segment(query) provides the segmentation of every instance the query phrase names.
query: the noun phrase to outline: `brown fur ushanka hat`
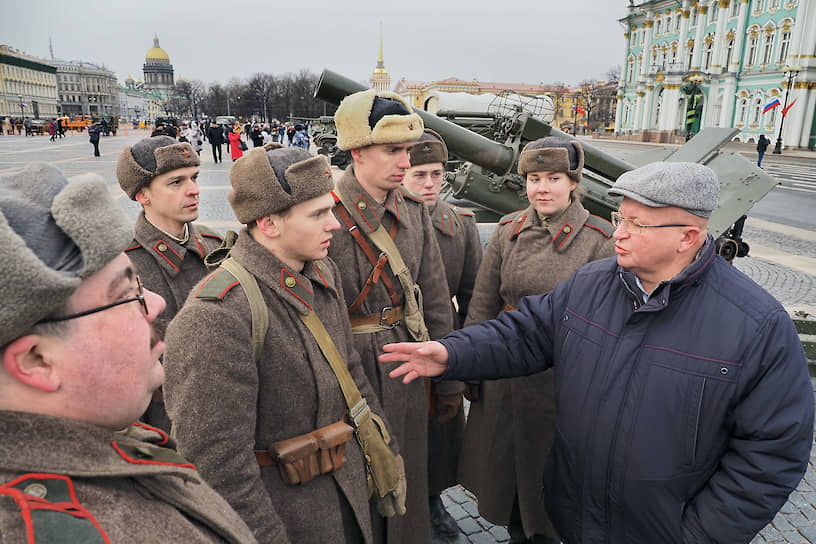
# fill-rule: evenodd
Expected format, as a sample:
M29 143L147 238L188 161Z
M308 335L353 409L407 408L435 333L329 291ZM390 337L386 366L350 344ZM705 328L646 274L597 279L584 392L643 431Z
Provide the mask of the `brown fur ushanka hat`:
M425 128L423 133L417 142L409 150L410 161L411 167L434 163L441 163L444 165L448 160L448 152L446 144L439 134L430 129Z
M102 178L94 174L81 175L66 179L58 169L46 164L31 164L19 172L0 176L0 295L3 301L0 305L0 347L29 332L36 323L52 314L64 305L83 280L97 272L122 253L132 240L134 227L113 199Z
M120 155L117 165L116 175L121 187L133 201L137 193L144 187L148 186L155 177L164 173L180 168L200 165L200 158L190 143L177 141L169 136L157 136L140 140L133 146L126 146Z
M550 137L541 138L527 144L520 155L518 166L518 173L523 176L531 172L564 172L573 180L577 182L581 180L584 161L583 149L579 141L575 140L550 136Z
M409 103L398 94L387 91L368 90L352 94L343 99L334 116L338 134L337 146L343 150L357 149L374 144L386 144L405 143L415 141L421 136L424 126L421 117L412 111Z
M249 224L262 217L281 212L297 204L325 194L334 189L334 183L329 163L325 156L321 155L314 156L302 149L267 146L263 148L254 148L234 163L230 171L230 180L233 190L227 195L237 220L244 224Z

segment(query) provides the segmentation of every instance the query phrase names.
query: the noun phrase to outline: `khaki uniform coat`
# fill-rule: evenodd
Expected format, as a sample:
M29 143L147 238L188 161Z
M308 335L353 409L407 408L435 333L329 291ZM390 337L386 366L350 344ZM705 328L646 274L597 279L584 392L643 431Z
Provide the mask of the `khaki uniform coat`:
M379 398L400 445L405 464L407 481L407 513L404 517L388 519L388 542L412 544L430 541L430 529L428 499L427 446L428 408L425 387L421 379L406 385L400 380L389 378L388 374L397 364L379 364L377 358L386 343L411 341L405 325L400 325L392 329L370 334L354 334L354 343L362 359L366 373ZM359 185L352 166L345 171L336 188L352 206L362 198L388 231L395 220L399 222L395 243L415 282L420 285L424 300L424 317L431 338L440 338L452 330L452 319L446 281L438 244L430 218L421 199L413 195L404 196L400 188L390 191L383 206L378 203ZM334 234L328 255L339 265L347 307L351 305L361 291L373 267L338 215L342 228ZM386 289L380 280L372 289L355 315L379 314L382 308L393 305ZM358 225L367 224L358 209L352 209L349 214ZM402 288L397 278L392 276L395 290L403 301ZM370 243L376 255L380 252Z
M452 206L444 201L439 200L429 211L443 259L455 328L460 328L465 321L482 255L482 247L474 213L469 210ZM429 478L429 494L434 497L447 488L457 484L457 467L462 444L465 422L464 413L461 409L455 418L445 423L439 423L433 414L429 419L429 450L428 454ZM454 384L462 382L446 382L449 393ZM452 302L456 299L456 307Z
M222 238L209 230L203 231L201 227L192 223L188 224L189 234L188 243L181 245L148 221L142 211L136 222L133 244L125 251L133 263L146 288L161 295L166 300L166 307L157 319L157 325L162 331L174 317L186 299L189 292L208 272L203 260L206 255L220 246ZM154 395L154 399L141 419L151 425L169 432L171 424L165 409L160 388Z
M345 542L343 513L356 522L368 543L372 541L367 485L361 453L354 439L346 444L347 463L332 475L321 475L300 487L284 484L277 466L259 467L253 451L266 449L273 443L301 435L341 420L348 410L335 374L299 315L313 308L334 340L359 389L375 412L382 413L354 349L337 268L329 259L307 263L302 274L290 269L243 230L230 254L256 278L269 311L269 323L260 360L256 365L251 332L251 314L247 297L239 285L226 288L220 301L195 298L202 286L219 280L220 269L208 276L194 290L167 330L165 397L181 452L195 462L204 477L243 517L260 542L277 542L288 538L292 542Z
M514 500L517 494L525 534L555 535L541 499L541 481L545 461L553 440L555 413L552 370L530 376L483 382L480 401L471 404L460 466L460 482L477 495L480 514L494 524L508 525ZM517 309L523 296L547 293L586 263L614 255L613 227L607 221L593 216L588 226L589 212L575 199L562 215L553 219L548 226L542 224L532 206L503 218L495 230L480 267L466 325L477 323L497 317L507 304Z
M234 510L204 482L193 466L172 449L173 441L157 430L134 425L121 432L112 432L103 428L74 420L21 412L0 411L0 509L0 541L11 543L35 542L29 539L26 517L31 516L36 543L61 542L103 542L102 534L115 544L155 542L200 543L227 542L241 544L256 542L251 532ZM43 502L58 503L56 511L42 510ZM84 510L90 515L85 519L70 514Z

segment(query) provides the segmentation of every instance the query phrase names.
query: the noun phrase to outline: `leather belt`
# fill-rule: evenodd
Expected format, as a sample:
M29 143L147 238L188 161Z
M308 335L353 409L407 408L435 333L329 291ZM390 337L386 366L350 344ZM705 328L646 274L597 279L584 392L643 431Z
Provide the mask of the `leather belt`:
M386 307L382 309L380 313L361 316L350 316L351 327L368 326L372 325L386 327L394 327L400 324L403 315L401 306L395 307Z
M268 450L254 450L255 456L259 466L271 466L278 465L276 461Z

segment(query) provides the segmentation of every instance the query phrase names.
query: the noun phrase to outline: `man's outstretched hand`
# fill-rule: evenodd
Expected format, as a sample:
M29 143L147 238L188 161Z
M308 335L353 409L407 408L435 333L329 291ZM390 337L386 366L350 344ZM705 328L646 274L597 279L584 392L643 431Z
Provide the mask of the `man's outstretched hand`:
M383 345L384 354L378 357L381 363L390 362L405 362L389 373L389 377L396 378L403 375L403 383L409 383L419 377L434 377L440 375L446 370L448 362L448 352L442 344L434 341L418 343L398 343Z

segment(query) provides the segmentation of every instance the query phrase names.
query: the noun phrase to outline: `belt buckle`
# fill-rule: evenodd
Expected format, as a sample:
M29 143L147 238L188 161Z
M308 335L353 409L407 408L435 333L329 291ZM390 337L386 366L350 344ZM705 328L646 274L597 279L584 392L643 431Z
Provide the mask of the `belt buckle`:
M386 324L386 314L394 308L390 306L385 306L387 307L383 307L380 313L380 326L387 329L392 329L400 324L400 319L391 324Z

